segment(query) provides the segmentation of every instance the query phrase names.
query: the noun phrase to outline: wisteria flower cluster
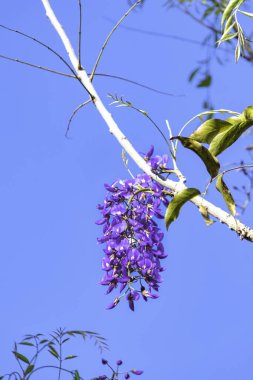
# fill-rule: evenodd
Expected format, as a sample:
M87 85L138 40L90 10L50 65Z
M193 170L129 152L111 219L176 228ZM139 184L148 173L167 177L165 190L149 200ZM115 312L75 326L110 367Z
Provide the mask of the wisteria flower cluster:
M105 255L102 261L102 268L105 273L101 281L101 285L108 285L107 294L111 293L114 289L119 288L119 296L109 305L108 309L114 308L123 296L126 296L130 309L134 311L134 302L142 298L146 301L150 298L154 299L158 297L157 292L162 279L160 273L165 270L161 265L161 260L167 257L162 242L164 236L155 219L164 219L161 207L169 203L167 197L168 193L164 187L145 174L139 174L135 178L115 181L112 185L105 184L106 191L108 191L103 204L97 205L103 217L95 223L103 226L103 236L97 239L99 243L105 244L104 251ZM167 166L168 156L153 156L154 148L153 145L144 157L154 173L159 174L169 172Z
M113 368L108 362L108 360L104 359L102 359L102 363L103 365L108 367L111 371L111 375L109 377L106 375L102 375L96 378L90 379L93 380L118 380L124 376L125 379L130 379L131 376L130 373L136 375L142 375L144 371L140 370L134 369L127 371L120 370L123 363L122 360L117 360L116 365L116 369Z

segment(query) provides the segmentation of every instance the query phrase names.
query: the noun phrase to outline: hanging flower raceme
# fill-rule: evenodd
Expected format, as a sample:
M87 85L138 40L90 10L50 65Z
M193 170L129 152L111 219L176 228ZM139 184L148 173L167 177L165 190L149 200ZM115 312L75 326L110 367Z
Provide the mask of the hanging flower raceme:
M105 245L104 251L105 255L102 261L102 268L105 273L101 281L102 285L108 286L106 294L111 293L115 288L119 289L119 296L109 305L108 309L114 308L125 295L130 307L134 312L134 302L142 298L146 301L150 298L158 298L157 291L162 280L160 274L164 269L161 265L161 260L167 256L162 243L164 235L155 220L164 218L162 211L162 205L168 206L167 192L165 188L145 174L139 174L134 179L118 180L111 185L105 184L106 191L108 191L103 204L97 205L103 217L95 223L103 226L103 236L98 238L98 242ZM154 173L161 174L169 171L166 166L169 157L153 156L153 146L144 157Z

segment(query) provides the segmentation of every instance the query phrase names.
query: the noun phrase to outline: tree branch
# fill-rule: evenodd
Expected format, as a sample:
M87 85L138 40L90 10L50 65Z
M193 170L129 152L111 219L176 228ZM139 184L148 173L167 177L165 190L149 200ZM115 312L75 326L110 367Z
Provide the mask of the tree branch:
M89 78L85 70L79 70L78 65L78 59L67 35L57 19L49 2L49 0L41 0L45 8L46 14L59 36L68 54L69 58L78 77L84 86L92 96L92 99L95 106L107 125L110 133L117 139L120 144L142 171L143 171L156 181L173 192L174 195L186 188L186 186L181 182L176 182L169 179L165 180L159 176L153 173L150 167L135 149L131 143L119 128L112 116L106 108L101 100ZM246 239L253 242L253 230L242 223L231 215L199 196L192 199L192 201L197 207L204 207L210 215L218 219L222 223L226 224L230 229L235 231L242 239Z

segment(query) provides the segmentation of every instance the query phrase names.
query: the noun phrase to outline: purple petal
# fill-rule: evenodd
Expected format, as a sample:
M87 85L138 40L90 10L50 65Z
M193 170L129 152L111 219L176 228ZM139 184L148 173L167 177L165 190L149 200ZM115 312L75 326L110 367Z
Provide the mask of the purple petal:
M132 373L136 375L140 375L143 374L144 371L140 370L132 369L134 370L131 370Z

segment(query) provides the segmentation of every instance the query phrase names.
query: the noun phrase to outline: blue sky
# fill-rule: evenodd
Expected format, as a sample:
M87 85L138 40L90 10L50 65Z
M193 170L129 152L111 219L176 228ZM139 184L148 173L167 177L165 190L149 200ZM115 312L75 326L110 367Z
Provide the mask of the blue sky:
M112 299L100 285L102 248L95 240L102 232L94 223L99 217L96 204L102 201L105 194L104 183L129 176L121 160L121 148L109 133L107 127L91 105L79 112L72 125L69 139L65 138L66 126L72 110L87 98L81 86L73 80L1 60L1 125L0 154L1 170L0 183L1 205L0 222L2 237L0 241L1 257L1 319L0 330L1 374L13 368L10 351L14 340L20 340L25 333L49 332L58 327L98 331L109 340L110 352L103 355L113 361L122 358L128 368L138 367L144 370L142 380L161 379L186 380L211 379L250 380L253 372L253 323L253 257L250 243L240 241L237 236L219 223L207 228L193 205L186 205L179 220L172 225L164 240L168 256L159 300L138 303L134 314L124 302L111 312L105 309ZM98 72L124 76L178 96L163 96L114 79L96 78L94 82L105 103L109 106L108 92L122 96L138 107L146 110L166 132L165 119L169 119L175 135L187 120L200 111L205 90L198 90L187 82L188 75L206 55L206 48L172 39L145 35L120 28L111 40L102 58ZM226 108L241 111L252 102L251 92L252 84L251 66L241 60L236 66L232 55L221 55L226 64L211 63L213 72L212 100L216 108ZM83 63L87 71L91 69L102 44L112 26L108 18L118 20L127 8L127 1L103 0L84 1ZM130 15L124 25L137 28L202 40L206 31L175 10L166 11L161 0L154 2L148 1L144 9ZM0 23L36 36L66 56L58 37L46 18L41 2L5 1L1 5ZM158 154L166 153L166 146L146 119L131 110L111 107L110 111L138 151L146 151L153 142ZM64 71L64 65L43 48L14 34L0 30L0 53ZM64 27L77 48L78 2L54 0L52 4ZM180 149L179 164L188 179L188 185L204 187L207 177L201 162L190 152ZM100 354L90 341L85 346L77 340L76 350L83 358L77 364L86 379L101 373ZM251 136L235 144L222 158L222 164L237 162L242 158L251 162L244 150L250 140ZM208 198L224 208L223 201L215 191L211 191ZM252 205L242 219L252 225ZM228 181L231 185L240 182L243 177L230 175ZM137 173L138 169L131 163L132 170Z

